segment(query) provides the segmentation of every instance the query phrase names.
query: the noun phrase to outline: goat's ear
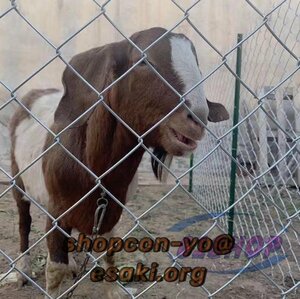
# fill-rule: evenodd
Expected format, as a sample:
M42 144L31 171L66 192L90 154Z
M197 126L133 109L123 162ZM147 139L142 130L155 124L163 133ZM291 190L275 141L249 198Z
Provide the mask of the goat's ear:
M230 119L229 118L229 114L227 110L223 105L219 103L211 102L208 99L207 102L209 109L208 121L213 122L218 122L226 120Z
M55 113L55 122L62 122L66 125L69 124L82 114L98 100L97 93L92 90L72 69L73 68L91 85L99 92L102 92L116 77L115 72L116 66L121 67L119 61L121 55L124 55L126 44L123 42L119 42L92 49L74 56L70 61L71 69L68 65L63 74L62 81L64 88L64 94L59 104ZM79 126L85 123L92 112L92 110L79 119L74 126ZM109 90L103 94L104 98L111 92Z

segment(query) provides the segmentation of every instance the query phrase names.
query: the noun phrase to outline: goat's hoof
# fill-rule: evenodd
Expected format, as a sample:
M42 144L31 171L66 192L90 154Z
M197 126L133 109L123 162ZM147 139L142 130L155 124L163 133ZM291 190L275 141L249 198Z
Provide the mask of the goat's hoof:
M31 268L31 264L30 255L26 254L17 262L17 269L22 272L17 272L17 284L19 288L20 288L26 284L30 284L28 280L22 273L26 274L29 278L30 277L32 276Z

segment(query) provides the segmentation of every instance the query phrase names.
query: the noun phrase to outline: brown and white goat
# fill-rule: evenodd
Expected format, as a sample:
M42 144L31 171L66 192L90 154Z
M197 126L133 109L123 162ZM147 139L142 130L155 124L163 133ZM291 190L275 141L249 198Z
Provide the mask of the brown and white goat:
M17 185L34 199L45 204L50 214L56 218L72 206L95 186L95 179L57 144L39 160L21 175L16 178ZM58 137L61 144L98 176L111 167L139 143L137 138L101 103ZM143 61L128 74L104 93L104 102L136 132L140 135L150 129L179 103L179 97ZM97 96L68 66L63 73L64 94L54 89L31 91L23 100L24 105L47 126L54 132L58 133L96 102ZM202 79L194 46L188 38L181 34L170 33L147 51L147 61L182 95ZM128 41L124 40L87 51L75 56L70 62L73 68L100 92L140 59L141 55ZM144 145L153 148L156 156L163 161L169 156L181 156L196 149L198 140L204 135L205 127L182 106L142 139ZM12 151L12 172L14 176L26 167L45 150L55 142L54 138L26 112L20 108L14 115L11 125ZM68 241L66 236L56 229L47 236L48 256L46 271L46 291L53 297L58 295L61 282L68 269ZM101 183L121 202L125 205L129 186L132 182L145 149L140 147L117 167L102 178ZM91 234L96 206L96 202L101 192L100 188L94 191L81 203L59 220L59 226L69 234L75 229L86 234ZM206 99L202 83L186 96L186 103L199 119L205 124L209 121L215 122L228 119L229 115L223 105L210 102ZM15 188L14 195L19 209L19 227L22 253L28 249L28 239L31 225L30 200ZM100 234L111 232L120 218L123 209L116 201L107 196L108 204ZM143 50L167 31L162 28L152 28L133 34L130 39ZM27 274L31 275L29 255L26 255L19 269ZM154 162L152 166L156 175L160 176L159 164ZM47 217L46 231L52 228L52 221Z

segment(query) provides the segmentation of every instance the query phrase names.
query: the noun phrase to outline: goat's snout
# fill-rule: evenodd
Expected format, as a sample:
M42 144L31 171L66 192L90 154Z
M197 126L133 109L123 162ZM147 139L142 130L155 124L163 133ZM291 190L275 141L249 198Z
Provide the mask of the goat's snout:
M198 124L203 126L204 125L202 124L207 125L208 122L209 110L208 104L206 98L204 94L204 91L202 86L198 86L195 90L188 94L187 99L187 104L189 108L188 111L188 118L192 119L193 120Z
M192 110L192 113L190 112L189 111L187 115L188 119L189 119L193 121L198 125L203 125L201 124L207 125L208 121L208 110L206 109L197 108ZM199 119L203 122L201 123L201 121L200 123L198 119Z

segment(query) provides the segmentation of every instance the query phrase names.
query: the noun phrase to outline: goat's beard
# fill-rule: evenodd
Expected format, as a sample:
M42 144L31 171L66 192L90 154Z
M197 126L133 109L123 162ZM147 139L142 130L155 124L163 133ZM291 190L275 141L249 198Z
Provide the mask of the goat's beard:
M169 154L161 147L154 148L153 155L160 161L157 161L152 155L151 159L152 169L156 178L160 181L162 182L166 182L169 172L169 171L173 157L173 155Z

